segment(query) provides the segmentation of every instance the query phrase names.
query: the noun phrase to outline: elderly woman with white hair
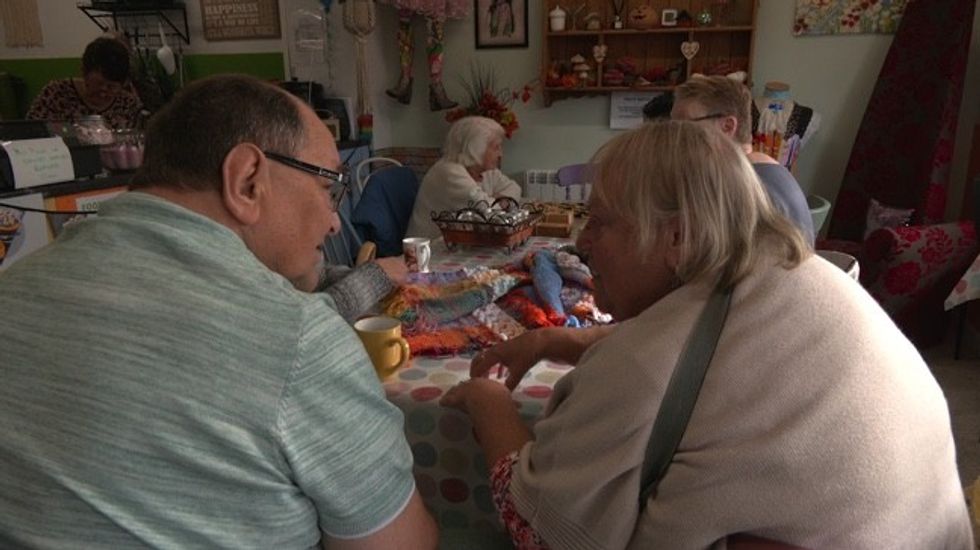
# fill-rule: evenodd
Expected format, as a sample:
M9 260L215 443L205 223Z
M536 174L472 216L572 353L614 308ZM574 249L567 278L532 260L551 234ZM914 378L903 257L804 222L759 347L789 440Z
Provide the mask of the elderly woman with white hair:
M471 363L471 378L445 393L441 403L467 412L488 462L493 500L519 548L631 549L662 548L972 548L970 526L958 476L949 414L943 393L918 352L872 298L844 272L811 252L800 230L776 211L744 154L722 133L691 122L650 123L612 139L596 156L589 220L576 243L593 271L597 304L619 321L612 329L538 329L488 349ZM535 360L544 357L577 365L557 383L548 406L531 431L522 420L509 391ZM516 371L506 385L485 376L496 363Z
M470 116L458 120L450 127L443 150L443 157L433 165L423 179L406 232L406 236L435 238L441 234L431 217L431 212L451 211L467 207L470 203L482 200L491 203L499 197L520 198L521 190L520 185L499 171L502 154L502 144L505 134L503 127L493 119L476 116Z

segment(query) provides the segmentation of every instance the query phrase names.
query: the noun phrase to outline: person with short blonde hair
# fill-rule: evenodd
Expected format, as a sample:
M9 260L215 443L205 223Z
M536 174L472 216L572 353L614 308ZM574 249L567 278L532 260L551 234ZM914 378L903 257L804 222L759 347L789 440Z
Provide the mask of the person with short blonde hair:
M972 548L972 537L957 469L948 409L943 394L922 358L878 304L840 269L812 253L793 224L775 212L744 154L723 134L695 122L669 121L646 124L613 139L598 151L589 220L576 241L593 274L596 304L619 323L602 329L539 328L484 351L471 362L471 379L448 390L441 403L468 413L489 466L492 497L511 536L523 548L701 548L733 546L777 548ZM661 480L641 503L647 446L680 357L691 350L695 324L713 295L730 291L731 300L690 416ZM509 394L532 365L544 357L577 365L558 381L545 411L531 431L524 422ZM496 365L511 371L505 385L486 376Z
M734 118L735 125L731 130L731 134L737 143L751 145L752 141L751 127L752 123L751 114L752 93L750 89L740 82L724 76L695 76L678 85L674 90L674 101L696 101L706 110L709 118L722 118L727 115Z
M443 149L442 158L433 165L423 178L406 233L407 236L436 238L441 234L431 217L431 212L451 211L461 209L479 201L490 203L501 197L520 198L521 186L501 172L502 148L505 130L497 121L486 117L470 116L458 120L450 127Z
M812 248L815 241L815 230L806 197L792 173L771 157L761 152L753 151L751 129L752 124L751 111L752 98L751 91L744 84L723 76L695 76L675 88L671 118L694 121L710 125L733 139L747 156L777 209L797 225Z

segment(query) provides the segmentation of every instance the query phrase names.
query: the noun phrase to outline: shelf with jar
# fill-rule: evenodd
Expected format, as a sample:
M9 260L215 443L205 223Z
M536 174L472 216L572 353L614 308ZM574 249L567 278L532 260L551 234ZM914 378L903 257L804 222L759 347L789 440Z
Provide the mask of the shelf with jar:
M544 2L542 63L541 68L545 104L549 105L556 99L604 94L616 91L667 91L696 73L711 74L750 73L757 0L582 0L577 3L549 0Z

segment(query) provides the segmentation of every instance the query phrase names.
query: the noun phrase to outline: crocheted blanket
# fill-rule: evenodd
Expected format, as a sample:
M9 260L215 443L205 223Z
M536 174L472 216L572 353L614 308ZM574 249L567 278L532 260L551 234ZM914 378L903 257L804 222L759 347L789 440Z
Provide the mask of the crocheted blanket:
M448 272L415 274L382 304L385 313L401 320L403 324L403 335L408 341L413 355L423 356L464 354L516 336L529 329L551 326L586 326L610 322L610 317L597 309L593 299L591 273L575 254L563 249L543 249L527 253L519 262L493 267L483 266Z

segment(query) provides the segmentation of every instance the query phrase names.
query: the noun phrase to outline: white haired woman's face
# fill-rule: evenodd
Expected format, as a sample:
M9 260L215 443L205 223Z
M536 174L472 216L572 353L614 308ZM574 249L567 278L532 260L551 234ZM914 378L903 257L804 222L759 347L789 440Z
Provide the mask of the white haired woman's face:
M500 168L502 157L502 140L498 138L494 138L489 141L483 156L481 166L481 172Z

